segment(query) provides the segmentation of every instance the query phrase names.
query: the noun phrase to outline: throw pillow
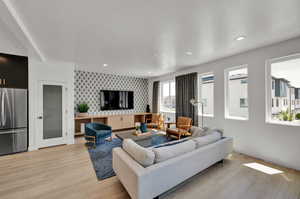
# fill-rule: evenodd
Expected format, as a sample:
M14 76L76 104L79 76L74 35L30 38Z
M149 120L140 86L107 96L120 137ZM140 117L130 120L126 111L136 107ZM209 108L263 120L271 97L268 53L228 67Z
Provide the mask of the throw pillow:
M125 139L123 142L122 146L125 151L134 159L143 166L146 167L152 165L154 162L155 155L153 151L149 149L142 147L130 139Z
M146 123L141 123L140 129L142 133L148 132L147 126Z

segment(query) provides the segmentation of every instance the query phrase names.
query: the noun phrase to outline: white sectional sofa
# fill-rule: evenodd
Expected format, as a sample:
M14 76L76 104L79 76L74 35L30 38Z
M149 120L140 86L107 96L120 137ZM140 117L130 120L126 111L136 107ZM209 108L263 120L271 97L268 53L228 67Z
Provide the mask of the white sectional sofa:
M188 147L182 146L181 149L188 151L182 154L157 163L155 159L152 162L153 155L151 153L150 149L142 149L143 151L138 157L128 149L128 147L123 144L123 148L115 148L113 151L113 168L117 176L128 192L132 199L148 199L155 198L191 177L212 165L222 160L232 152L233 148L233 139L221 137L217 140L204 134L202 137L192 138L184 143L180 143L172 146L166 146L158 149L164 152L160 154L163 156L167 153L162 150L174 150L178 145L179 149L180 145L187 145L186 142L190 142ZM141 158L147 158L146 166L141 162ZM167 152L168 155L173 154L171 151L171 153ZM194 144L190 141L192 140L196 143ZM157 151L154 156L158 156ZM192 151L191 148L195 147Z

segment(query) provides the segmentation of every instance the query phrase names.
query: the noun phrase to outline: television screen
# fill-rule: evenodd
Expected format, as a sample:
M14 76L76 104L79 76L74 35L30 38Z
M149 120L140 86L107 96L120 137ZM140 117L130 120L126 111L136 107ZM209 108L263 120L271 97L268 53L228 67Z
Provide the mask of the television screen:
M105 90L101 90L100 93L100 109L103 110L116 110L133 109L134 107L134 92L132 91L117 91Z

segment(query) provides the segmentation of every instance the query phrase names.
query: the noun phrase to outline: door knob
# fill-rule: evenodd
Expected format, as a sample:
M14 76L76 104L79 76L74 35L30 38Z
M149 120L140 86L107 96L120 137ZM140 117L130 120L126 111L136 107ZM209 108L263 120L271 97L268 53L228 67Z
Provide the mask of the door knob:
M43 116L38 116L37 119L43 119Z

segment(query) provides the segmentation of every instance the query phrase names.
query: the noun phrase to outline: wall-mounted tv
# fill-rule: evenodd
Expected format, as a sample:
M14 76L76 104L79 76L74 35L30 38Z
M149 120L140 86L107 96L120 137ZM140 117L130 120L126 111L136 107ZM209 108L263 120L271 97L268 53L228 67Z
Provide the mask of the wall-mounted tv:
M105 90L101 90L100 93L100 109L103 110L120 110L133 109L134 107L134 92L132 91L123 91Z

